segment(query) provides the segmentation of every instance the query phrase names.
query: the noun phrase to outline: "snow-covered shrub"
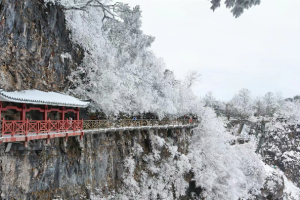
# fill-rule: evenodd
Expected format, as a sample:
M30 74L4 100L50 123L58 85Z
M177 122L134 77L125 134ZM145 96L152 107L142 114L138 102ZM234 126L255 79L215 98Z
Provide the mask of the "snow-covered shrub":
M133 156L137 156L133 153L130 157L125 158L124 167L125 172L123 175L123 188L120 193L113 197L115 199L120 199L124 200L131 199L147 199L152 200L161 199L172 200L184 195L188 186L188 182L184 179L184 175L190 171L191 167L189 160L186 155L180 153L176 146L171 145L161 137L160 137L151 133L150 138L152 146L152 152L143 156L143 161L146 168L142 168L141 166L136 166ZM160 156L164 147L169 153L167 157Z
M201 118L201 124L194 130L194 134L191 141L189 157L195 177L194 178L198 186L202 187L204 190L203 197L210 199L230 199L249 198L254 195L259 193L259 189L262 187L264 180L264 174L263 165L255 151L255 142L250 142L243 145L238 145L230 146L229 141L233 139L233 136L226 132L222 122L217 118L212 110L207 108L202 110L200 114Z

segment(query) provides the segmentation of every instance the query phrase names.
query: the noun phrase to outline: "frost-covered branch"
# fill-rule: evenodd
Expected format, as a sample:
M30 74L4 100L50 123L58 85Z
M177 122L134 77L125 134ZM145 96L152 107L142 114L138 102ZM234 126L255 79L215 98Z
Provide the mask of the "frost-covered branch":
M124 9L124 5L128 5L120 2L117 2L113 4L108 4L102 0L85 0L78 2L74 0L46 0L46 4L48 2L56 3L60 5L61 5L63 10L68 11L75 10L88 12L90 7L91 8L100 8L103 14L102 18L102 22L106 19L112 19L116 20L119 16L120 13L125 12L132 13L136 11L132 11L128 9Z
M231 8L231 13L232 11L233 16L237 18L238 17L242 14L243 14L244 10L244 9L248 9L252 7L253 6L259 5L261 2L261 0L225 0L225 4L227 8ZM221 4L222 0L211 0L212 5L211 8L214 12L219 6L220 8Z

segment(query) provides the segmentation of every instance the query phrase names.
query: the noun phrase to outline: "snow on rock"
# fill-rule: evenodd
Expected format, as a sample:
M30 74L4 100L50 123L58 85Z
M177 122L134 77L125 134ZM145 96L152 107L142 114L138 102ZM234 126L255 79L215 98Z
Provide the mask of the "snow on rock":
M60 55L63 62L66 60L64 59L68 59L71 60L72 59L72 55L71 57L70 53L63 53Z
M263 198L275 199L292 200L296 200L300 199L300 189L293 184L285 175L281 170L274 166L265 165L265 167L264 168L267 174L266 181L264 185L263 194Z

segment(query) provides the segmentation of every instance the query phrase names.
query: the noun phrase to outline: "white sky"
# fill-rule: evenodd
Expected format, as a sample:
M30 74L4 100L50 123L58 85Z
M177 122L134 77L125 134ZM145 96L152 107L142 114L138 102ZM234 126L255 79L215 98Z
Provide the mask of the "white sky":
M203 95L210 91L220 100L228 100L242 88L247 88L255 95L262 95L269 91L276 92L281 92L284 97L289 97L300 94L300 13L300 0L262 0L261 5L253 7L237 19L233 17L229 9L226 9L224 5L214 12L210 9L211 3L207 0L122 0L132 6L140 5L143 12L143 29L146 34L152 35L156 38L152 48L158 57L162 57L165 61L167 68L173 70L178 79L182 79L189 70L196 70L202 75L200 83L193 89L197 95Z

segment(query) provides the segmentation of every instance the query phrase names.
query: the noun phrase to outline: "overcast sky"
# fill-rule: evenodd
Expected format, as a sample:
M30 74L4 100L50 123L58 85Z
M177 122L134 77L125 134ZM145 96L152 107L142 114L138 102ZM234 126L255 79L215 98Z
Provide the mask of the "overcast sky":
M210 9L211 3L207 0L123 0L131 5L140 5L143 12L143 29L146 34L152 35L156 38L152 48L156 55L163 58L167 67L173 71L178 79L182 79L189 70L196 70L202 75L200 83L193 88L197 95L204 95L210 90L219 100L228 100L242 88L247 88L255 95L262 95L269 91L276 92L281 92L284 97L289 97L300 93L300 0L262 0L261 5L253 7L249 10L246 10L242 16L236 19L224 5L214 12Z

